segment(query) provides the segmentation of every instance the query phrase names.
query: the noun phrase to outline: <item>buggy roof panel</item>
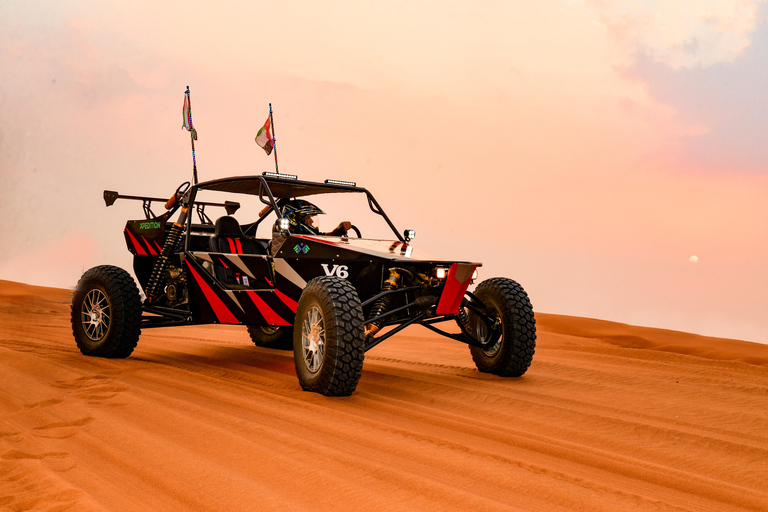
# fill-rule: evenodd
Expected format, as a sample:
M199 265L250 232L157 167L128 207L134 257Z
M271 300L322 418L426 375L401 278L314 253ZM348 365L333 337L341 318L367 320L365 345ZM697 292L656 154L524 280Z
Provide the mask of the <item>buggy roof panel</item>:
M256 195L260 195L263 182L267 183L272 194L276 198L289 198L331 193L368 192L365 188L347 185L321 183L290 179L284 179L271 176L260 176L240 176L213 180L198 184L198 189L209 190Z

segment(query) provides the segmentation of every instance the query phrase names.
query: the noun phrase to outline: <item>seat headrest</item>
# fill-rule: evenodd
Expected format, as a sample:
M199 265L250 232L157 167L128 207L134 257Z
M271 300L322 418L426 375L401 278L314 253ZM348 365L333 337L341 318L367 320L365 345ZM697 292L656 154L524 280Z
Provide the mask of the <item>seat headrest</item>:
M242 230L237 220L231 216L223 216L216 220L215 225L215 236L223 236L244 237Z

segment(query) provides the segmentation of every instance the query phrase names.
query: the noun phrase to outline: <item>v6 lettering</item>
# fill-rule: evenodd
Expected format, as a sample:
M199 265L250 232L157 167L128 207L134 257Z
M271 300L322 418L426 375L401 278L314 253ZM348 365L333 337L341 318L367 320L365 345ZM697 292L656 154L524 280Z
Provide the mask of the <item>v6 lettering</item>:
M346 279L349 275L348 270L348 266L344 265L337 265L329 266L329 264L321 264L326 276L335 276Z

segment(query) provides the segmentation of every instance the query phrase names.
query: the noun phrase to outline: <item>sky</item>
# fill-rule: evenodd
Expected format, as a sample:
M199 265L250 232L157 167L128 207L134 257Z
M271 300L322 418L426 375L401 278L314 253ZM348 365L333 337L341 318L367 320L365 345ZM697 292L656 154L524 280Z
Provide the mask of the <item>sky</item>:
M106 209L101 195L106 188L126 194L166 197L191 176L190 134L182 130L180 112L186 85L191 89L198 172L201 180L273 170L274 162L253 141L273 104L280 169L310 180L349 179L371 190L398 227L417 230L416 246L440 256L484 262L479 277L506 276L519 281L528 292L536 311L582 316L768 343L768 94L768 6L763 0L635 1L610 0L317 2L162 2L138 0L132 2L4 0L0 5L0 255L0 279L72 288L83 271L99 263L132 268L122 232L126 220L142 218L140 204L124 201Z

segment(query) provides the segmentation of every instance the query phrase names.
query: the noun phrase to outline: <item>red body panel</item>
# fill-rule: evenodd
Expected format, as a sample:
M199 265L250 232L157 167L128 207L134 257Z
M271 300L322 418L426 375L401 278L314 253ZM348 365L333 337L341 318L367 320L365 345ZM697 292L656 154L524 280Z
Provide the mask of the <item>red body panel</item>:
M212 308L217 318L220 323L231 323L236 324L240 323L235 316L226 306L223 302L208 284L193 267L193 266L187 263L187 266L204 295L206 299Z
M462 300L471 281L472 275L478 264L466 264L454 263L450 268L443 291L439 300L436 312L437 315L452 315L457 313Z

